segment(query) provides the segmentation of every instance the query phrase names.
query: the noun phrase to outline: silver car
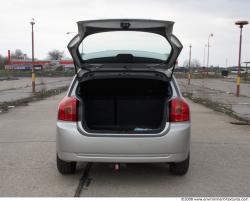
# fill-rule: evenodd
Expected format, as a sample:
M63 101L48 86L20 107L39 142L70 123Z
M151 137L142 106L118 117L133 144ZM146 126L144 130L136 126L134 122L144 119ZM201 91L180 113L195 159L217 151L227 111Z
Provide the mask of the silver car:
M65 174L74 173L77 162L105 162L118 164L123 163L168 163L172 174L183 175L188 171L190 147L190 121L189 106L182 96L173 74L177 58L181 51L182 45L172 33L174 23L170 21L142 20L134 19L115 19L113 20L104 20L82 21L78 22L78 33L67 45L74 61L76 73L66 95L60 103L58 109L57 134L57 167L60 173Z

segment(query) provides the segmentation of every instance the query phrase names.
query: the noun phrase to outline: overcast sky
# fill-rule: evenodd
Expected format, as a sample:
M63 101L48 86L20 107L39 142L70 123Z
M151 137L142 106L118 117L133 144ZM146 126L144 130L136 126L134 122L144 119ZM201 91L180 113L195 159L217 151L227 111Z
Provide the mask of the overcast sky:
M184 47L179 59L180 64L188 58L189 44L192 43L192 57L198 59L203 65L204 53L204 48L210 33L215 35L210 41L211 45L210 60L210 64L216 66L225 66L228 59L228 65L236 65L238 57L239 33L239 29L234 24L236 20L250 20L250 0L148 0L42 0L38 1L32 0L2 0L0 7L0 55L7 55L7 50L21 49L30 56L31 54L31 27L29 23L31 18L35 18L35 57L41 59L46 59L48 51L55 49L64 50L67 57L70 56L66 47L73 34L67 36L66 32L77 32L76 21L83 20L110 18L140 18L166 20L170 20L175 21L174 33L180 40ZM243 38L242 61L250 61L250 24L243 29Z

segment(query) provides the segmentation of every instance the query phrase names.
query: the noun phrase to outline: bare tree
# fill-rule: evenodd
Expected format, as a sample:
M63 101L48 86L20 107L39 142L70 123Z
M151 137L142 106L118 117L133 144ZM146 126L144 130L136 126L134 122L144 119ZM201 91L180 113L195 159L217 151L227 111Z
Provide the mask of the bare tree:
M8 61L7 57L5 57L1 55L0 56L0 69L3 69L6 64L7 66Z
M192 65L193 67L197 67L197 68L201 67L200 61L197 59L193 59L192 61Z
M200 62L198 59L192 59L191 62L190 66L193 67L198 68L196 67L201 67ZM183 64L184 67L189 67L189 61L187 60L185 60Z
M64 56L64 51L62 51L54 49L55 50L53 50L49 52L48 53L48 58L51 60L61 60Z
M15 53L11 53L11 58L14 59L23 59L26 54L21 51L23 50L17 49L13 52Z

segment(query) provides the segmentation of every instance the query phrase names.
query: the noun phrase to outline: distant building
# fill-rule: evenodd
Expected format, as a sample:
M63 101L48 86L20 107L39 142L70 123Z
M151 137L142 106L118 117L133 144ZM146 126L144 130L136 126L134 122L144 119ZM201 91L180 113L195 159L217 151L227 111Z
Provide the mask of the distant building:
M72 60L68 60L52 61L46 60L48 61L41 60L37 60L33 62L36 70L49 69L55 69L58 67L63 67L64 70L73 69L74 69L74 64ZM8 70L31 70L32 68L32 61L28 60L29 61L19 60L12 60L10 64L9 65L5 65L5 69Z

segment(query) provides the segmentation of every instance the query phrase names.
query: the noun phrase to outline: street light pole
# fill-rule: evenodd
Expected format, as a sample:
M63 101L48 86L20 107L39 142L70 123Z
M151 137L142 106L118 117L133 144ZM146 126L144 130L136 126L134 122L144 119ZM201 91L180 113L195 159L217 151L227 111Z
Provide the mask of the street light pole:
M190 48L189 53L189 66L188 79L188 85L190 85L191 75L191 69L190 71L191 65L191 49L192 47L190 43L189 48Z
M35 79L36 79L35 75L34 60L34 32L33 27L35 23L33 17L30 23L32 27L32 92L35 93Z
M206 55L206 49L207 45L205 43L204 48L203 61L203 67L205 67L206 63L205 65Z
M240 78L241 62L241 55L242 39L242 30L243 26L248 24L248 21L238 21L234 23L236 24L234 25L239 25L240 31L240 35L239 50L238 66L237 79L237 81L236 86L237 84L236 92L236 96L238 96L239 98L240 92Z
M209 46L210 48L209 40L210 42L210 37L214 37L213 36L212 32L211 34L209 34L208 38L208 42L207 46L208 50L207 55L207 68L209 68Z

